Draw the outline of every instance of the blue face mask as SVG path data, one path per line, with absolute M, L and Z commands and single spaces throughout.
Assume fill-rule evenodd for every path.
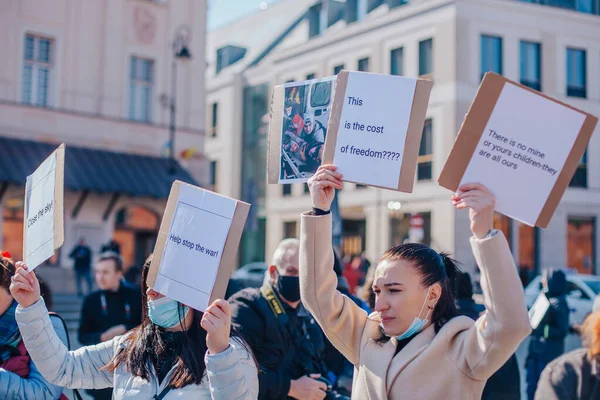
M 164 297 L 157 300 L 148 300 L 148 316 L 153 323 L 163 328 L 172 328 L 180 324 L 180 315 L 178 307 L 178 302 L 166 297 Z M 183 305 L 183 314 L 181 318 L 182 322 L 186 317 L 189 311 L 189 307 Z
M 428 290 L 428 291 L 421 309 L 417 317 L 416 316 L 412 323 L 406 331 L 400 335 L 396 336 L 396 340 L 402 340 L 410 337 L 422 331 L 423 328 L 427 325 L 428 321 L 429 311 L 427 313 L 424 320 L 419 318 L 424 308 L 430 293 L 431 287 Z

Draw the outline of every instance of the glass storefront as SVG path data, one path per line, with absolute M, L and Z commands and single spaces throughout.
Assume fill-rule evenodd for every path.
M 241 241 L 240 250 L 240 265 L 252 262 L 265 261 L 266 221 L 264 217 L 264 202 L 266 191 L 266 160 L 267 150 L 268 120 L 264 117 L 268 115 L 269 99 L 269 86 L 264 84 L 244 88 L 243 103 L 242 160 L 241 172 L 242 200 L 251 204 L 250 210 Z

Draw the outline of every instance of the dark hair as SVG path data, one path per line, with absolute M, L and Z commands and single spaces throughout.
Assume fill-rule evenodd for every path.
M 410 261 L 420 274 L 422 278 L 421 282 L 424 286 L 429 287 L 436 283 L 440 284 L 442 288 L 442 294 L 435 306 L 431 320 L 437 333 L 443 326 L 447 322 L 458 314 L 455 303 L 456 299 L 455 291 L 456 283 L 460 270 L 456 261 L 450 258 L 449 254 L 445 252 L 439 253 L 429 247 L 422 244 L 414 243 L 408 243 L 391 248 L 385 252 L 380 261 L 388 261 L 403 260 Z
M 103 369 L 113 373 L 122 364 L 126 366 L 127 371 L 133 375 L 149 381 L 151 374 L 151 363 L 155 366 L 164 355 L 165 349 L 165 343 L 161 334 L 165 329 L 152 323 L 148 316 L 147 307 L 147 297 L 146 292 L 148 288 L 146 281 L 152 259 L 150 254 L 143 267 L 142 272 L 142 321 L 141 325 L 133 329 L 130 334 L 125 340 L 125 345 Z M 206 332 L 200 325 L 203 313 L 193 309 L 189 309 L 194 315 L 189 329 L 183 331 L 182 340 L 176 352 L 175 369 L 170 379 L 169 386 L 175 389 L 180 389 L 191 384 L 199 385 L 204 377 L 205 369 L 204 357 L 207 351 L 206 338 Z M 253 353 L 232 327 L 231 336 L 237 338 L 253 358 Z M 180 322 L 183 326 L 184 312 L 183 306 L 179 303 L 179 312 Z
M 16 271 L 16 266 L 13 260 L 0 254 L 0 287 L 3 288 L 10 294 L 11 277 L 15 275 Z M 40 286 L 40 294 L 44 301 L 49 311 L 53 311 L 53 305 L 52 296 L 50 288 L 40 276 L 37 276 Z
M 121 256 L 114 252 L 112 252 L 108 251 L 108 252 L 101 253 L 99 257 L 98 262 L 106 261 L 110 260 L 114 262 L 115 268 L 117 272 L 119 271 L 123 271 L 123 262 Z
M 460 273 L 456 283 L 457 297 L 458 299 L 465 298 L 469 299 L 473 297 L 473 287 L 471 278 L 469 273 L 465 272 Z
M 16 270 L 15 264 L 13 260 L 0 254 L 0 287 L 1 287 L 8 291 L 11 283 L 11 277 L 15 274 Z

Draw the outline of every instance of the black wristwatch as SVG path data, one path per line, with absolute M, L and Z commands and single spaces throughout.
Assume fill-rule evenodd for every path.
M 326 215 L 331 213 L 331 211 L 329 210 L 326 211 L 319 208 L 313 207 L 312 212 L 313 215 L 317 216 L 321 216 Z

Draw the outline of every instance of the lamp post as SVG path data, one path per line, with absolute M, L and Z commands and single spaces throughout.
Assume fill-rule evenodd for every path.
M 188 47 L 191 35 L 190 27 L 186 25 L 178 27 L 175 33 L 175 37 L 173 43 L 173 52 L 171 84 L 171 94 L 169 99 L 166 95 L 161 96 L 161 100 L 166 107 L 168 105 L 170 111 L 169 134 L 169 174 L 174 174 L 176 169 L 175 152 L 176 109 L 177 68 L 177 61 L 190 61 L 192 57 Z

